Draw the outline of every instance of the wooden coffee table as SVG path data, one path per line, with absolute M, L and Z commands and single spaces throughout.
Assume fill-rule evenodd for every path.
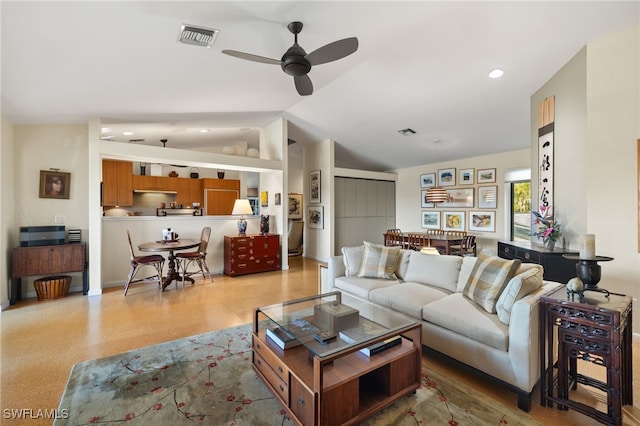
M 358 310 L 359 330 L 368 330 L 362 337 L 351 344 L 340 337 L 324 345 L 314 338 L 310 328 L 315 327 L 317 331 L 324 331 L 313 314 L 321 304 L 343 305 L 340 292 L 333 292 L 254 309 L 253 349 L 253 367 L 295 421 L 301 425 L 336 425 L 357 424 L 402 397 L 415 391 L 420 385 L 421 363 L 421 323 L 412 321 L 365 302 L 348 302 L 350 307 Z M 282 327 L 295 337 L 297 345 L 283 350 L 266 335 L 267 327 Z M 366 356 L 359 350 L 395 336 L 401 336 L 401 343 L 374 355 Z M 338 334 L 340 329 L 328 330 Z M 301 322 L 309 326 L 300 327 Z

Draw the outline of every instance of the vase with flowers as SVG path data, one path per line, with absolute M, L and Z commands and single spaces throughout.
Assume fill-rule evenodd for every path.
M 533 224 L 536 228 L 532 234 L 542 239 L 544 244 L 548 249 L 553 250 L 555 244 L 562 235 L 561 230 L 561 224 L 560 224 L 554 220 L 553 215 L 550 214 L 551 210 L 551 206 L 540 206 L 539 211 L 531 211 L 535 218 Z

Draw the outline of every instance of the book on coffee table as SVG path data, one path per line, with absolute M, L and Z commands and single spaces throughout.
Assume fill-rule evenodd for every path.
M 376 337 L 387 332 L 386 328 L 374 322 L 361 317 L 359 318 L 359 326 L 339 331 L 339 338 L 351 344 L 362 342 Z
M 273 341 L 277 345 L 282 349 L 286 349 L 297 346 L 301 344 L 298 340 L 292 337 L 284 330 L 281 327 L 277 326 L 275 327 L 270 327 L 266 329 L 266 333 L 267 337 Z
M 371 356 L 384 351 L 390 348 L 401 344 L 401 336 L 394 336 L 392 337 L 364 348 L 360 349 L 361 353 L 367 356 Z

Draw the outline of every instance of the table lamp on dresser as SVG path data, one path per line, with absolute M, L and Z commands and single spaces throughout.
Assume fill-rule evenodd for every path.
M 232 215 L 239 215 L 242 217 L 237 221 L 238 235 L 246 235 L 247 222 L 244 217 L 246 215 L 252 215 L 253 213 L 249 200 L 245 199 L 236 199 L 234 205 L 232 212 Z

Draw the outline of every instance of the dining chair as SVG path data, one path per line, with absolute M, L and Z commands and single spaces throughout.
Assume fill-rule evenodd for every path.
M 150 279 L 156 277 L 158 278 L 158 284 L 162 286 L 162 274 L 165 258 L 161 255 L 154 255 L 136 256 L 131 242 L 130 231 L 126 230 L 125 232 L 127 239 L 130 255 L 131 268 L 127 277 L 124 288 L 124 295 L 126 296 L 130 284 Z M 146 278 L 141 278 L 134 280 L 133 278 L 138 270 L 144 266 L 151 266 L 155 268 L 157 274 Z
M 441 229 L 428 229 L 424 232 L 431 235 L 444 235 L 445 231 Z
M 407 236 L 408 244 L 407 248 L 411 250 L 421 251 L 423 247 L 430 247 L 430 239 L 426 233 L 420 233 L 410 232 Z
M 476 239 L 475 235 L 467 235 L 469 234 L 463 236 L 463 238 L 460 244 L 452 245 L 450 248 L 450 253 L 455 255 L 464 256 L 476 256 Z
M 182 270 L 182 283 L 184 287 L 185 277 L 189 277 L 195 274 L 201 273 L 204 278 L 207 274 L 209 277 L 211 282 L 213 282 L 213 278 L 211 274 L 206 260 L 207 252 L 211 231 L 211 227 L 204 227 L 201 232 L 200 243 L 197 250 L 189 252 L 178 252 L 175 257 L 178 264 L 178 270 Z M 188 272 L 188 268 L 191 263 L 195 263 L 199 266 L 199 271 L 193 272 Z
M 402 231 L 397 228 L 392 229 L 388 229 L 385 233 L 385 246 L 399 246 L 403 248 L 407 246 L 404 241 L 404 237 Z

